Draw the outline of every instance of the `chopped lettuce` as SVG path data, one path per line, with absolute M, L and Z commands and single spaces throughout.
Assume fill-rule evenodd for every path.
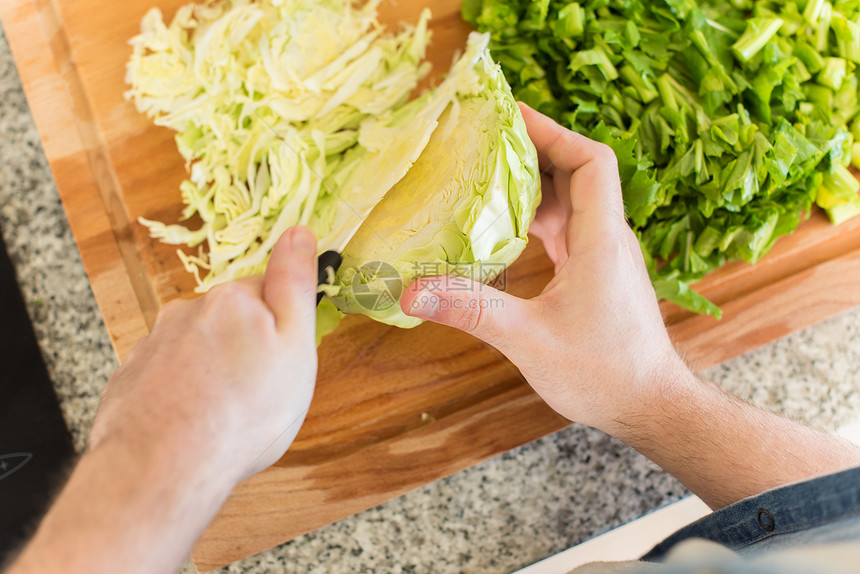
M 551 0 L 539 19 L 529 18 L 535 11 L 530 0 L 471 0 L 464 3 L 463 18 L 492 35 L 491 48 L 510 81 L 515 96 L 567 126 L 611 146 L 618 157 L 628 218 L 637 234 L 658 295 L 694 311 L 720 316 L 720 310 L 689 287 L 706 273 L 735 258 L 753 263 L 766 254 L 778 237 L 794 230 L 814 203 L 825 210 L 835 224 L 860 214 L 857 182 L 845 167 L 853 160 L 858 165 L 853 142 L 860 134 L 860 69 L 860 4 L 852 0 L 598 0 L 587 4 Z

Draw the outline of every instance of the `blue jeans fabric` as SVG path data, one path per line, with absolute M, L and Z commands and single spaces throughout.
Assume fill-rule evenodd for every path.
M 651 562 L 660 562 L 673 546 L 688 538 L 702 538 L 719 543 L 744 556 L 752 556 L 782 547 L 852 541 L 860 541 L 860 467 L 773 489 L 737 502 L 708 515 L 673 534 L 649 551 L 642 559 Z

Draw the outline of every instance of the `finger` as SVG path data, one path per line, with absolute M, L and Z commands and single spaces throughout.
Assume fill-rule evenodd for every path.
M 617 228 L 618 224 L 624 222 L 624 207 L 616 158 L 611 148 L 562 127 L 546 116 L 523 105 L 523 114 L 530 137 L 538 150 L 557 168 L 572 174 L 570 192 L 571 206 L 577 229 L 572 231 L 571 239 L 584 235 L 588 237 L 604 236 L 610 229 Z
M 447 325 L 469 333 L 495 347 L 507 355 L 513 338 L 512 334 L 520 331 L 528 316 L 527 309 L 529 302 L 482 284 L 460 278 L 443 276 L 422 278 L 413 283 L 401 297 L 401 309 L 408 315 Z
M 554 234 L 563 234 L 569 216 L 555 195 L 550 191 L 545 191 L 552 183 L 545 180 L 549 179 L 544 175 L 543 180 L 541 202 L 537 208 L 534 220 L 527 231 L 545 241 L 546 238 Z
M 540 239 L 544 246 L 546 253 L 553 262 L 557 270 L 567 260 L 566 235 L 565 231 L 570 214 L 558 200 L 554 193 L 542 193 L 542 201 L 537 210 L 536 217 L 529 229 L 529 233 Z M 552 183 L 547 176 L 544 176 L 543 188 L 547 189 Z
M 547 156 L 542 151 L 538 149 L 537 152 L 540 172 L 546 174 L 550 173 L 554 166 Z M 535 111 L 531 107 L 524 103 L 518 101 L 517 104 L 519 107 L 521 113 L 525 119 L 528 113 Z
M 563 127 L 547 116 L 521 103 L 520 106 L 529 136 L 536 148 L 540 158 L 559 168 L 571 173 L 581 168 L 603 150 L 606 146 L 577 133 Z
M 299 322 L 301 328 L 313 332 L 315 325 L 316 305 L 317 271 L 316 239 L 309 229 L 302 227 L 295 227 L 282 234 L 271 255 L 263 282 L 263 299 L 272 311 L 275 317 L 278 330 L 283 332 L 292 324 Z

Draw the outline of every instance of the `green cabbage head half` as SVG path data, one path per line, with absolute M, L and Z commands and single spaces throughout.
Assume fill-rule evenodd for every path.
M 526 234 L 540 199 L 537 155 L 518 108 L 499 66 L 490 58 L 485 35 L 472 34 L 463 60 L 448 78 L 458 83 L 457 95 L 443 113 L 422 154 L 406 174 L 377 205 L 344 250 L 344 262 L 337 276 L 337 292 L 331 299 L 345 313 L 364 313 L 379 321 L 402 327 L 413 327 L 422 321 L 403 314 L 397 301 L 404 288 L 420 276 L 450 274 L 486 282 L 493 279 L 520 255 L 527 242 Z

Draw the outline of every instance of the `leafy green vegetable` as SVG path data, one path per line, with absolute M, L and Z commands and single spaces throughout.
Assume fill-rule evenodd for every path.
M 753 263 L 766 254 L 778 237 L 794 230 L 814 203 L 826 210 L 834 224 L 860 214 L 858 183 L 846 168 L 852 160 L 859 165 L 854 142 L 860 131 L 858 96 L 860 53 L 860 4 L 854 0 L 595 0 L 579 3 L 551 0 L 538 19 L 528 17 L 536 10 L 528 0 L 470 0 L 464 4 L 463 18 L 492 35 L 491 49 L 506 73 L 515 97 L 573 129 L 611 146 L 617 155 L 628 218 L 639 238 L 657 294 L 692 310 L 720 316 L 719 308 L 696 293 L 689 285 L 729 260 L 740 259 Z
M 401 283 L 394 289 L 400 292 L 416 278 L 425 275 L 452 274 L 487 282 L 491 280 L 519 256 L 527 242 L 526 235 L 539 201 L 539 178 L 537 155 L 515 101 L 500 69 L 492 60 L 487 49 L 488 36 L 472 35 L 466 53 L 449 76 L 449 80 L 459 84 L 456 102 L 447 108 L 423 153 L 401 181 L 397 183 L 376 206 L 344 251 L 343 272 L 338 274 L 340 293 L 332 299 L 344 312 L 362 312 L 380 321 L 403 327 L 415 326 L 422 321 L 403 314 L 399 306 L 390 301 L 386 304 L 368 305 L 366 299 L 376 300 L 392 290 L 392 286 L 378 277 L 379 273 L 363 272 L 371 262 L 385 262 L 397 272 L 391 275 Z M 355 285 L 360 286 L 360 296 L 356 296 Z
M 734 53 L 741 62 L 745 63 L 749 63 L 758 52 L 763 49 L 766 44 L 771 41 L 782 26 L 784 22 L 781 18 L 776 17 L 772 18 L 754 18 L 750 19 L 746 30 L 742 36 L 733 44 L 732 49 Z

